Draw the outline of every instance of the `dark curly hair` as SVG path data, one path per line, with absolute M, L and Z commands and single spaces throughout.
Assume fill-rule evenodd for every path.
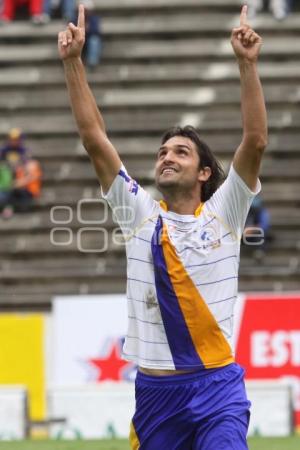
M 225 180 L 225 174 L 219 162 L 216 158 L 213 153 L 205 142 L 201 140 L 198 131 L 192 126 L 188 125 L 183 127 L 178 126 L 168 129 L 164 134 L 161 141 L 162 145 L 170 139 L 175 136 L 182 136 L 188 138 L 195 143 L 198 153 L 200 161 L 199 162 L 199 170 L 209 166 L 211 170 L 211 175 L 207 181 L 201 185 L 201 190 L 200 197 L 203 202 L 208 200 L 214 193 L 220 185 Z

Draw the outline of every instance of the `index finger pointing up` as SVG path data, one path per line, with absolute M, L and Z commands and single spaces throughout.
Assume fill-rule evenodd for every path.
M 83 4 L 80 4 L 79 7 L 78 14 L 78 18 L 77 27 L 80 28 L 84 29 L 85 27 L 85 12 Z
M 244 5 L 242 8 L 240 18 L 240 26 L 243 26 L 247 24 L 247 12 L 248 8 L 247 5 Z

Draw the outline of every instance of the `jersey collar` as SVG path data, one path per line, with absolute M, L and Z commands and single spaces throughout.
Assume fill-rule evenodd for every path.
M 199 217 L 203 208 L 204 204 L 204 202 L 201 202 L 195 211 L 194 214 L 195 217 Z M 163 200 L 162 200 L 159 202 L 162 209 L 166 212 L 168 211 L 168 207 L 165 201 Z

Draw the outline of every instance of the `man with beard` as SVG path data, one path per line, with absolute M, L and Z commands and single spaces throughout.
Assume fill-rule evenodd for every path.
M 237 285 L 240 239 L 251 202 L 260 189 L 258 178 L 260 163 L 267 141 L 267 121 L 263 94 L 257 71 L 257 61 L 262 42 L 260 37 L 247 25 L 247 6 L 243 7 L 239 27 L 233 29 L 231 39 L 240 72 L 243 127 L 242 141 L 235 153 L 228 176 L 223 183 L 223 172 L 215 157 L 192 126 L 176 127 L 166 132 L 159 147 L 155 167 L 155 183 L 164 198 L 158 203 L 129 176 L 107 135 L 103 119 L 87 83 L 81 56 L 85 33 L 84 24 L 84 7 L 80 5 L 77 26 L 69 24 L 66 30 L 60 33 L 58 40 L 59 53 L 63 63 L 73 112 L 82 141 L 93 163 L 105 197 L 113 210 L 126 239 L 127 269 L 128 329 L 123 350 L 123 357 L 139 366 L 136 381 L 136 410 L 131 424 L 130 441 L 132 449 L 154 450 L 160 448 L 170 450 L 247 450 L 246 434 L 248 426 L 250 405 L 245 392 L 243 369 L 234 362 L 232 338 L 234 306 L 237 295 Z

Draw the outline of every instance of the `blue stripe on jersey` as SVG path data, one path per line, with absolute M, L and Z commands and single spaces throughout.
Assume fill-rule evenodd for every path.
M 152 239 L 152 253 L 154 264 L 154 269 L 157 295 L 160 308 L 161 314 L 175 367 L 181 369 L 193 367 L 204 367 L 204 366 L 196 350 L 184 318 L 176 295 L 169 276 L 163 251 L 160 239 L 163 225 L 162 218 L 159 216 L 155 230 Z

